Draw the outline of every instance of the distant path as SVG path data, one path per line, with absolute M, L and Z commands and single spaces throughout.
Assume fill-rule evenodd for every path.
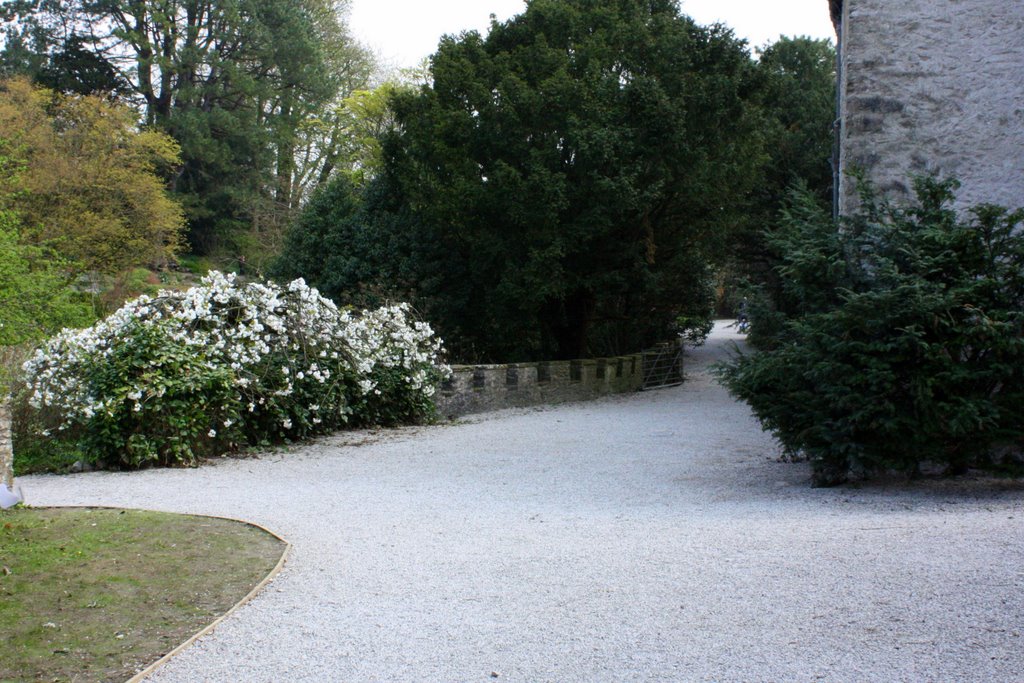
M 200 469 L 21 478 L 31 504 L 99 504 L 240 517 L 269 527 L 295 544 L 289 565 L 268 590 L 149 679 L 157 682 L 404 681 L 720 681 L 1024 681 L 1024 484 L 973 481 L 823 490 L 809 489 L 807 466 L 777 463 L 777 449 L 743 405 L 734 402 L 706 373 L 706 364 L 725 355 L 733 337 L 720 326 L 706 346 L 689 354 L 685 386 L 550 409 L 497 412 L 448 426 L 343 435 L 261 459 L 223 461 Z

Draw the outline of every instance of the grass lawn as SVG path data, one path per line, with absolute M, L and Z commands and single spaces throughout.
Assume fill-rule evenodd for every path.
M 4 641 L 0 648 L 0 681 L 125 681 L 230 609 L 272 570 L 285 550 L 282 541 L 246 524 L 211 518 L 128 510 L 29 508 L 0 511 L 0 630 Z

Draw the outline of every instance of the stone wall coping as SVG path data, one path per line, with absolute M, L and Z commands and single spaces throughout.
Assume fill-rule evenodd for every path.
M 598 364 L 603 361 L 608 364 L 614 363 L 620 359 L 627 360 L 643 356 L 643 351 L 638 353 L 615 356 L 600 357 L 581 359 L 538 361 L 526 361 L 503 363 L 481 363 L 455 364 L 449 365 L 454 372 L 482 369 L 525 368 L 535 367 L 539 365 L 548 365 L 578 363 L 589 366 Z

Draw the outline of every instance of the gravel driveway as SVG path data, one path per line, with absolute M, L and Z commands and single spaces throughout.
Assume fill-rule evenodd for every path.
M 1024 484 L 983 480 L 880 484 L 860 488 L 810 489 L 807 465 L 779 463 L 777 448 L 750 414 L 707 376 L 706 365 L 726 353 L 734 338 L 720 326 L 706 346 L 688 355 L 688 382 L 682 387 L 548 409 L 501 411 L 450 425 L 379 433 L 349 433 L 257 459 L 226 459 L 200 469 L 26 477 L 19 480 L 33 505 L 98 504 L 239 517 L 264 525 L 294 543 L 290 564 L 265 592 L 149 678 L 153 681 L 616 681 L 1024 681 Z

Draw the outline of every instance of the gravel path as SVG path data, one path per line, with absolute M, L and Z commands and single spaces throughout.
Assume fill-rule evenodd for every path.
M 151 681 L 500 681 L 1024 681 L 1024 483 L 976 480 L 811 490 L 806 465 L 778 463 L 778 449 L 750 415 L 708 377 L 705 366 L 726 353 L 733 336 L 719 326 L 707 346 L 690 354 L 685 386 L 551 409 L 504 411 L 445 426 L 341 435 L 302 448 L 245 460 L 227 459 L 199 469 L 20 478 L 32 504 L 98 504 L 241 517 L 269 527 L 295 544 L 288 567 L 264 593 L 151 677 Z

